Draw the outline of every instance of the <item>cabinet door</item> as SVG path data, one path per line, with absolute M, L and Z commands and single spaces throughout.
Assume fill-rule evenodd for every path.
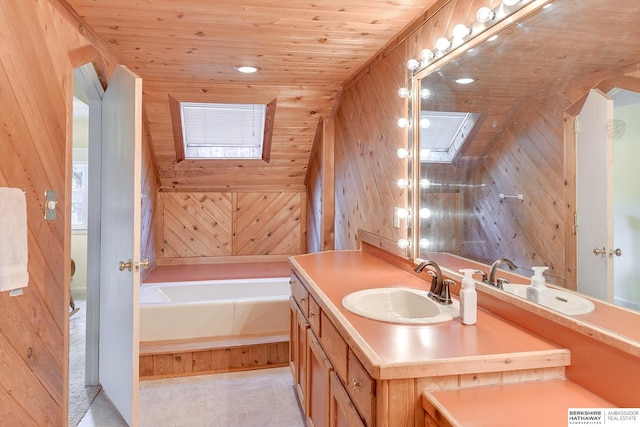
M 365 427 L 356 409 L 335 372 L 333 370 L 330 374 L 330 418 L 329 427 Z
M 305 318 L 294 300 L 291 301 L 291 330 L 290 355 L 292 372 L 296 390 L 302 408 L 306 408 L 304 396 L 306 389 L 306 364 L 307 330 L 309 326 Z
M 349 349 L 348 366 L 348 375 L 349 381 L 347 391 L 350 395 L 351 399 L 361 415 L 367 426 L 371 426 L 375 425 L 376 388 L 376 382 L 369 375 L 355 354 Z
M 312 330 L 310 328 L 307 332 L 307 387 L 306 394 L 307 406 L 305 410 L 306 419 L 308 427 L 328 427 L 329 423 L 330 381 L 330 374 L 333 370 L 330 363 L 320 345 Z

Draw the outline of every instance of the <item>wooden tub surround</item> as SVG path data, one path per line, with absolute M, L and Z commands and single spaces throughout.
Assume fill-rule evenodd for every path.
M 497 302 L 491 300 L 492 310 L 479 309 L 477 325 L 465 326 L 457 320 L 431 325 L 405 325 L 380 322 L 355 315 L 342 307 L 342 298 L 349 293 L 368 288 L 400 286 L 429 289 L 429 279 L 413 272 L 414 263 L 363 242 L 362 250 L 325 252 L 291 257 L 292 276 L 290 363 L 297 392 L 308 426 L 407 426 L 464 425 L 473 419 L 478 395 L 497 396 L 493 402 L 488 398 L 482 401 L 494 411 L 519 399 L 528 406 L 527 396 L 552 409 L 560 407 L 565 424 L 567 408 L 576 406 L 601 407 L 619 406 L 626 402 L 615 400 L 606 391 L 611 385 L 599 389 L 591 382 L 580 381 L 583 370 L 596 367 L 582 366 L 575 370 L 577 382 L 566 376 L 573 364 L 574 350 L 584 365 L 583 353 L 591 353 L 594 344 L 556 341 L 538 331 L 530 332 L 525 320 L 518 322 L 496 315 Z M 557 411 L 545 415 L 539 410 L 540 419 L 532 415 L 532 425 L 549 425 L 547 416 L 559 417 Z M 511 421 L 505 425 L 520 425 L 521 417 L 504 410 L 501 415 Z M 627 388 L 638 382 L 631 367 L 631 375 L 622 386 Z M 447 275 L 458 283 L 452 289 L 457 295 L 460 277 Z M 626 362 L 639 363 L 637 356 Z

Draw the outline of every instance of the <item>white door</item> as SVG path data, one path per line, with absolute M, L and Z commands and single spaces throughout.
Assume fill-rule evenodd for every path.
M 577 291 L 602 300 L 612 302 L 613 296 L 613 261 L 609 252 L 613 247 L 613 215 L 612 140 L 606 126 L 613 120 L 613 101 L 600 91 L 592 88 L 577 120 L 576 144 L 577 148 L 576 164 L 577 172 L 576 181 L 577 193 Z
M 138 287 L 140 283 L 140 260 L 141 152 L 141 118 L 142 80 L 125 67 L 118 65 L 102 100 L 102 189 L 100 305 L 99 381 L 104 391 L 130 426 L 137 426 L 138 410 L 139 342 Z M 131 262 L 133 268 L 120 271 L 120 261 Z

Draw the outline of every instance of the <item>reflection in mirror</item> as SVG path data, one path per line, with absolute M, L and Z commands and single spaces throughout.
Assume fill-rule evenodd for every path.
M 610 2 L 599 0 L 557 0 L 517 23 L 501 30 L 494 41 L 487 41 L 443 64 L 447 57 L 424 73 L 416 72 L 414 86 L 430 93 L 429 97 L 419 99 L 419 117 L 433 118 L 434 112 L 475 114 L 477 123 L 464 130 L 465 139 L 457 152 L 449 151 L 447 161 L 415 160 L 420 185 L 414 187 L 417 209 L 429 214 L 415 218 L 417 257 L 428 260 L 433 252 L 446 252 L 486 264 L 503 257 L 511 258 L 519 267 L 517 273 L 527 278 L 531 276 L 533 266 L 547 266 L 546 278 L 549 283 L 634 310 L 640 310 L 640 222 L 637 162 L 640 157 L 640 107 L 637 101 L 640 91 L 640 2 L 633 0 Z M 612 117 L 600 117 L 605 137 L 595 143 L 610 148 L 613 167 L 582 165 L 579 148 L 590 132 L 582 125 L 592 120 L 576 120 L 584 109 L 592 89 L 611 101 Z M 604 226 L 595 226 L 582 222 L 589 208 L 580 208 L 580 197 L 605 208 Z M 597 169 L 605 173 L 597 182 L 604 183 L 604 194 L 596 195 L 596 183 L 586 186 L 585 196 L 576 195 L 583 179 L 576 172 L 592 173 Z M 595 227 L 606 231 L 602 241 L 582 241 L 580 231 Z M 586 266 L 609 265 L 605 280 L 594 279 L 594 272 L 582 273 Z M 421 130 L 418 143 L 421 148 L 428 146 L 429 133 Z M 461 78 L 474 79 L 466 85 L 457 81 Z M 597 160 L 607 160 L 606 156 L 593 156 Z

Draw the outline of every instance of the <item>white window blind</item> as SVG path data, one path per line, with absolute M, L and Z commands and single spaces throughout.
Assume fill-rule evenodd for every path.
M 180 105 L 185 154 L 185 158 L 233 159 L 254 158 L 258 159 L 262 158 L 266 105 L 262 104 L 230 104 L 181 102 Z

